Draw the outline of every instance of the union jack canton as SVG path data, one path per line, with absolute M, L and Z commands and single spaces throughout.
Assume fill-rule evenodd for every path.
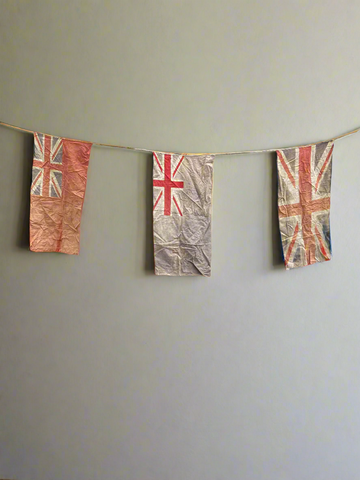
M 277 155 L 278 181 L 278 204 L 279 222 L 283 251 L 284 260 L 286 269 L 290 269 L 330 260 L 331 256 L 330 217 L 330 201 L 333 143 L 332 141 L 314 145 L 292 149 L 278 150 Z
M 62 178 L 63 174 L 62 169 L 63 143 L 63 139 L 55 136 L 52 136 L 39 133 L 34 133 L 34 153 L 32 175 L 32 179 L 31 194 L 46 197 L 53 197 L 57 198 L 62 196 Z

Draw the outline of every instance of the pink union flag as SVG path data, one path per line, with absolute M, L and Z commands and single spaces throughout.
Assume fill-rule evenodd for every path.
M 30 250 L 37 252 L 58 252 L 79 255 L 80 241 L 80 225 L 87 180 L 87 173 L 91 148 L 91 143 L 68 139 L 34 132 L 34 150 L 32 176 L 30 208 Z

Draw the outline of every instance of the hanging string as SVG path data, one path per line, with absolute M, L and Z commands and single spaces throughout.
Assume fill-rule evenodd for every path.
M 341 139 L 354 134 L 360 131 L 360 126 L 358 128 L 325 141 L 321 141 L 309 144 L 286 147 L 271 148 L 258 150 L 247 150 L 227 152 L 192 153 L 176 152 L 162 151 L 154 149 L 150 149 L 135 147 L 111 144 L 101 143 L 68 138 L 69 140 L 80 141 L 86 143 L 91 143 L 96 146 L 123 149 L 148 153 L 158 152 L 159 153 L 167 153 L 193 156 L 204 155 L 218 156 L 227 155 L 241 155 L 265 153 L 275 152 L 278 150 L 290 150 L 290 149 L 306 147 L 313 145 L 317 145 L 325 142 L 334 141 Z M 0 122 L 0 125 L 10 128 L 29 133 L 34 134 L 35 131 L 2 122 Z M 36 132 L 46 135 L 51 135 L 41 132 Z

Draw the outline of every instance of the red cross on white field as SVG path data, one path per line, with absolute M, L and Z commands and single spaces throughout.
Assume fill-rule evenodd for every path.
M 164 170 L 162 167 L 158 157 L 154 152 L 154 156 L 160 169 L 164 174 L 164 180 L 153 180 L 153 186 L 163 188 L 160 193 L 154 205 L 154 211 L 163 194 L 164 194 L 164 215 L 169 216 L 171 215 L 171 204 L 173 199 L 176 207 L 180 215 L 182 216 L 182 213 L 178 203 L 174 195 L 172 195 L 172 189 L 183 189 L 184 185 L 183 181 L 176 181 L 172 180 L 180 166 L 184 158 L 184 156 L 181 157 L 172 175 L 171 172 L 171 154 L 164 154 Z

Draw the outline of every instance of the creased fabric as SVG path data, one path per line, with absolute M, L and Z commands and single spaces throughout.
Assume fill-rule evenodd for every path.
M 324 142 L 320 144 L 298 148 L 277 151 L 278 185 L 278 202 L 279 222 L 283 251 L 284 260 L 286 269 L 290 269 L 330 260 L 332 255 L 331 248 L 330 225 L 330 200 L 332 165 L 333 142 Z
M 38 133 L 34 133 L 34 151 L 30 205 L 30 250 L 37 252 L 60 252 L 70 254 L 79 254 L 80 232 L 80 224 L 87 179 L 87 173 L 91 148 L 92 144 Z
M 153 152 L 153 218 L 155 271 L 155 275 L 184 276 L 202 275 L 211 276 L 211 227 L 213 172 L 213 156 L 205 155 L 198 155 L 194 156 L 160 153 Z

